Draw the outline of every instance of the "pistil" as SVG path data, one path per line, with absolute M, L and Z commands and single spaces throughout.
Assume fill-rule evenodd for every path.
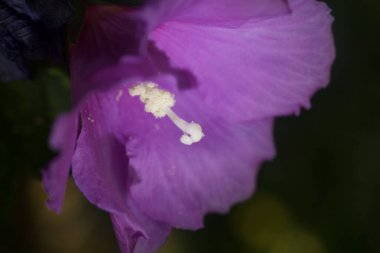
M 159 88 L 158 85 L 152 82 L 143 82 L 133 86 L 129 90 L 130 96 L 139 96 L 141 102 L 145 104 L 144 108 L 145 112 L 151 113 L 157 118 L 161 118 L 167 116 L 183 133 L 180 139 L 181 143 L 188 145 L 198 142 L 202 139 L 204 135 L 202 129 L 200 125 L 194 122 L 188 122 L 178 116 L 171 108 L 174 106 L 175 102 L 174 94 L 173 94 L 168 91 Z

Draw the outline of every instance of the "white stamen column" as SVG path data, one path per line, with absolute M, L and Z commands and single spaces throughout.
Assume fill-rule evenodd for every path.
M 158 85 L 152 82 L 143 82 L 133 86 L 129 90 L 129 94 L 134 97 L 135 96 L 140 96 L 140 101 L 145 104 L 144 110 L 149 113 L 151 113 L 157 118 L 161 118 L 167 116 L 183 133 L 180 139 L 181 143 L 188 145 L 198 142 L 202 139 L 204 135 L 202 129 L 200 125 L 194 122 L 188 122 L 179 117 L 171 108 L 175 103 L 174 95 L 168 91 L 158 88 Z

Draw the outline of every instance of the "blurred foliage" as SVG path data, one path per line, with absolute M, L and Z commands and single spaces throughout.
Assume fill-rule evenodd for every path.
M 334 64 L 330 86 L 313 97 L 313 107 L 299 116 L 278 119 L 274 130 L 277 149 L 277 159 L 264 165 L 259 176 L 256 194 L 248 201 L 233 208 L 228 215 L 209 215 L 206 219 L 205 228 L 195 233 L 190 231 L 175 231 L 159 253 L 227 252 L 242 253 L 353 253 L 361 252 L 372 253 L 380 252 L 380 183 L 380 76 L 380 51 L 379 47 L 380 3 L 375 1 L 326 0 L 335 15 L 334 31 L 337 50 L 337 58 Z M 54 117 L 60 112 L 69 109 L 69 80 L 65 72 L 58 68 L 37 66 L 33 80 L 0 85 L 0 219 L 1 227 L 0 252 L 56 253 L 118 252 L 108 216 L 86 202 L 71 181 L 62 216 L 56 216 L 46 209 L 44 203 L 45 196 L 38 181 L 29 177 L 39 178 L 40 171 L 52 155 L 47 146 L 48 133 Z M 71 26 L 72 34 L 77 34 L 84 11 L 85 2 L 76 1 L 77 19 Z
M 23 180 L 28 177 L 40 178 L 40 169 L 44 167 L 51 157 L 51 153 L 47 145 L 50 126 L 58 112 L 69 109 L 70 98 L 69 81 L 66 74 L 56 68 L 49 68 L 38 71 L 32 81 L 21 81 L 0 85 L 0 116 L 1 120 L 0 129 L 0 197 L 1 201 L 0 216 L 0 221 L 3 225 L 9 221 L 10 209 L 11 205 L 15 199 L 15 192 L 20 189 Z

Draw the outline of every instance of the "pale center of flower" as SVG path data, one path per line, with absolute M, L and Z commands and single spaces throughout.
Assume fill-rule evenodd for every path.
M 141 102 L 145 103 L 144 111 L 151 113 L 157 118 L 161 118 L 167 116 L 183 133 L 180 139 L 181 143 L 186 145 L 190 145 L 201 140 L 204 135 L 202 129 L 200 125 L 194 122 L 188 122 L 179 117 L 172 109 L 170 108 L 174 106 L 175 102 L 174 94 L 173 94 L 168 91 L 159 88 L 158 85 L 152 82 L 143 82 L 132 86 L 129 90 L 129 94 L 134 97 L 135 96 L 139 96 Z

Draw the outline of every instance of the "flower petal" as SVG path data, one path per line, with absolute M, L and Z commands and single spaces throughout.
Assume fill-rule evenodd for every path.
M 77 114 L 75 110 L 70 113 L 64 114 L 59 117 L 55 123 L 50 139 L 50 146 L 61 153 L 56 158 L 51 161 L 47 169 L 42 172 L 43 179 L 43 183 L 45 190 L 48 194 L 49 198 L 47 203 L 48 207 L 58 213 L 60 213 L 66 187 L 66 185 L 70 169 L 72 156 L 75 148 L 78 129 Z
M 158 247 L 162 245 L 171 231 L 170 227 L 154 221 L 148 218 L 139 210 L 134 207 L 129 203 L 132 211 L 135 215 L 134 219 L 135 218 L 139 223 L 144 230 L 140 230 L 132 224 L 130 219 L 127 215 L 119 214 L 111 214 L 111 218 L 119 245 L 122 253 L 152 253 L 156 251 Z
M 73 177 L 78 187 L 90 202 L 102 209 L 114 213 L 127 213 L 128 209 L 126 204 L 127 196 L 128 164 L 128 159 L 125 153 L 125 146 L 116 139 L 107 121 L 107 117 L 113 117 L 113 115 L 105 115 L 112 112 L 103 111 L 97 100 L 97 96 L 91 96 L 81 104 L 81 109 L 80 109 L 82 129 L 77 142 L 77 146 L 73 158 L 73 167 L 72 169 Z
M 206 134 L 202 141 L 189 147 L 180 143 L 178 131 L 168 132 L 158 132 L 155 136 L 151 136 L 154 140 L 143 146 L 133 147 L 134 153 L 130 160 L 131 165 L 140 179 L 140 183 L 131 186 L 131 195 L 141 209 L 145 210 L 149 216 L 177 227 L 194 229 L 202 227 L 204 214 L 211 212 L 227 212 L 230 206 L 249 197 L 253 191 L 255 183 L 255 177 L 259 166 L 264 159 L 269 159 L 273 157 L 273 148 L 271 143 L 271 120 L 243 125 L 228 125 L 222 122 L 208 122 L 202 125 Z
M 85 97 L 91 93 L 98 91 L 111 89 L 121 81 L 127 78 L 131 81 L 133 80 L 137 81 L 153 75 L 152 70 L 148 65 L 147 67 L 147 62 L 138 57 L 130 56 L 126 56 L 117 63 L 111 65 L 98 70 L 94 70 L 94 72 L 84 80 L 81 79 L 80 68 L 73 67 L 72 72 L 72 87 L 73 99 L 75 104 L 80 104 L 81 100 Z M 75 66 L 79 65 L 76 61 Z
M 130 253 L 134 252 L 135 247 L 138 240 L 143 236 L 141 232 L 142 231 L 137 231 L 132 227 L 130 226 L 128 217 L 127 215 L 119 214 L 110 214 L 113 225 L 115 231 L 116 237 L 118 241 L 120 249 L 122 253 Z
M 182 133 L 168 118 L 157 119 L 144 111 L 144 106 L 138 98 L 131 97 L 128 93 L 129 82 L 124 82 L 106 91 L 100 92 L 90 97 L 82 109 L 83 127 L 73 163 L 73 175 L 79 187 L 91 202 L 110 212 L 122 213 L 128 209 L 116 205 L 128 198 L 120 192 L 128 193 L 138 208 L 151 218 L 174 227 L 189 228 L 198 228 L 202 226 L 203 216 L 209 212 L 225 212 L 233 204 L 249 197 L 253 190 L 257 170 L 262 161 L 273 157 L 274 151 L 272 136 L 272 119 L 242 123 L 230 123 L 217 117 L 203 106 L 202 102 L 193 89 L 177 91 L 175 81 L 169 78 L 157 77 L 154 81 L 164 88 L 175 93 L 177 102 L 173 110 L 186 120 L 192 120 L 202 125 L 205 135 L 201 142 L 187 146 L 178 141 Z M 126 165 L 115 164 L 123 154 L 119 143 L 125 143 L 125 149 L 129 159 L 129 169 L 127 177 L 127 188 L 114 188 L 123 177 L 117 171 L 126 170 Z M 109 141 L 111 133 L 114 141 Z M 111 146 L 117 141 L 117 146 Z
M 220 25 L 200 24 L 196 22 L 176 20 L 167 22 L 158 27 L 150 34 L 150 38 L 155 42 L 158 48 L 164 51 L 169 58 L 173 67 L 189 70 L 196 78 L 205 102 L 212 109 L 221 116 L 229 119 L 238 120 L 256 119 L 299 112 L 300 107 L 308 107 L 310 96 L 318 89 L 326 85 L 328 81 L 332 61 L 334 57 L 334 49 L 331 31 L 331 25 L 332 19 L 329 10 L 324 3 L 312 0 L 288 0 L 291 13 L 269 18 L 254 17 L 236 28 Z
M 71 48 L 71 66 L 72 80 L 74 89 L 73 93 L 74 103 L 78 103 L 87 91 L 97 87 L 89 87 L 85 80 L 101 70 L 114 64 L 118 63 L 121 58 L 127 55 L 137 55 L 140 42 L 145 30 L 144 22 L 131 15 L 132 10 L 125 7 L 110 5 L 93 5 L 88 7 L 83 27 L 76 43 Z
M 196 98 L 192 92 L 176 93 L 177 103 L 173 110 L 184 118 L 201 124 L 206 136 L 198 143 L 188 146 L 180 143 L 179 139 L 182 133 L 168 118 L 156 119 L 151 115 L 145 112 L 142 103 L 136 98 L 132 98 L 128 95 L 118 96 L 118 94 L 127 94 L 128 90 L 109 91 L 108 99 L 104 95 L 102 104 L 108 104 L 108 108 L 102 108 L 106 111 L 118 109 L 119 118 L 115 121 L 113 113 L 107 116 L 109 121 L 113 121 L 117 132 L 124 137 L 131 167 L 135 172 L 133 182 L 130 187 L 130 193 L 137 206 L 153 219 L 167 223 L 174 227 L 189 228 L 201 228 L 204 214 L 210 212 L 225 212 L 233 204 L 249 197 L 253 190 L 255 177 L 258 167 L 263 160 L 272 158 L 274 154 L 271 131 L 272 119 L 252 122 L 231 124 L 221 119 L 215 118 L 212 112 L 204 111 L 201 101 Z
M 243 22 L 253 17 L 267 17 L 274 16 L 290 12 L 286 0 L 233 0 L 178 0 L 168 1 L 160 0 L 162 1 L 153 2 L 148 7 L 145 14 L 147 20 L 150 24 L 150 28 L 154 28 L 164 22 L 171 20 L 181 21 L 195 23 L 199 23 L 203 25 L 216 24 L 222 23 L 234 26 Z
M 235 1 L 227 0 L 190 0 L 188 6 L 186 6 L 176 13 L 175 20 L 179 20 L 204 23 L 207 22 L 222 22 L 236 20 L 245 20 L 254 17 L 266 17 L 275 16 L 287 13 L 289 13 L 289 9 L 286 0 L 273 0 L 269 1 L 265 0 L 233 0 Z

